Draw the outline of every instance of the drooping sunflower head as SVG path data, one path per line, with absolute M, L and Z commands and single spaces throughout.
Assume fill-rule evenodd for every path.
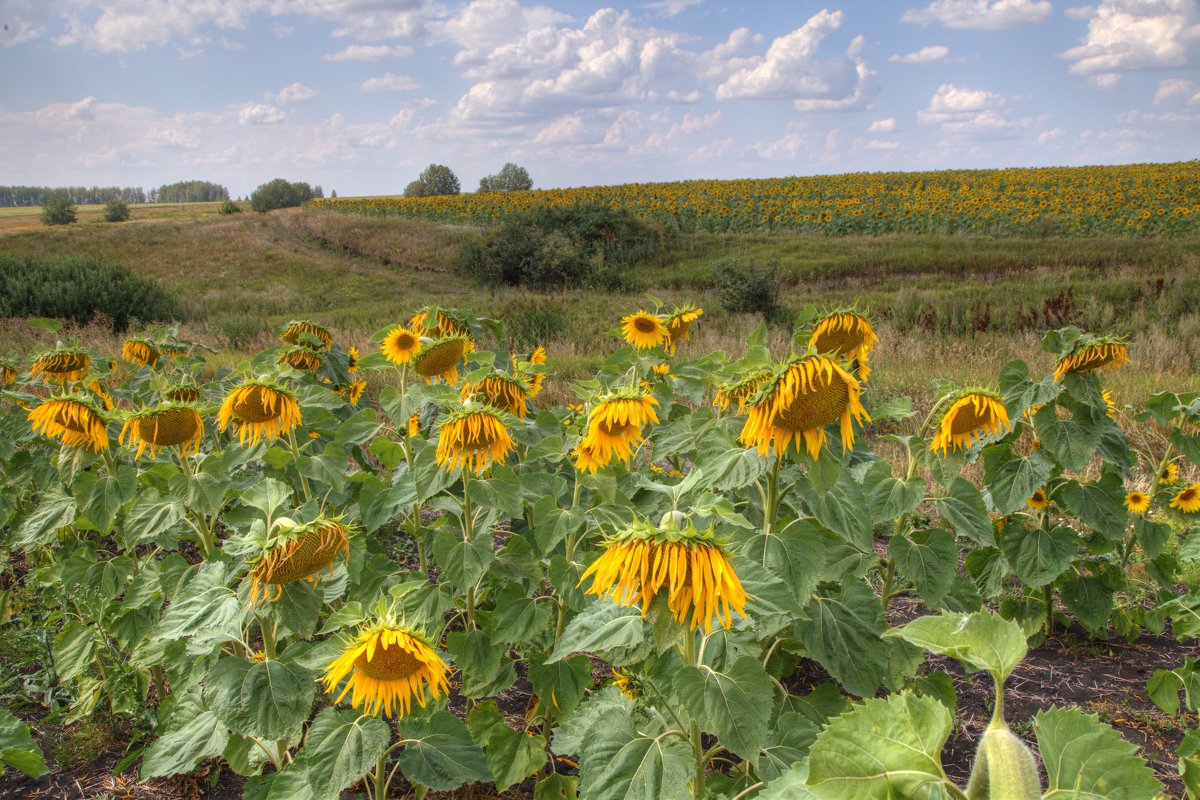
M 159 447 L 180 446 L 182 456 L 198 453 L 203 439 L 204 428 L 202 419 L 193 407 L 187 405 L 169 403 L 153 409 L 145 410 L 129 415 L 119 435 L 119 444 L 124 445 L 128 436 L 129 445 L 137 444 L 136 458 L 140 458 L 148 446 L 150 450 L 150 457 L 154 458 Z
M 167 387 L 162 392 L 162 396 L 169 401 L 181 403 L 190 403 L 198 401 L 201 396 L 201 390 L 195 383 L 182 383 Z
M 577 469 L 594 472 L 610 463 L 614 457 L 627 463 L 631 460 L 634 448 L 644 440 L 643 427 L 659 421 L 655 408 L 659 403 L 645 388 L 639 387 L 613 392 L 600 398 L 590 412 L 582 441 L 575 452 Z
M 390 361 L 399 365 L 410 363 L 420 352 L 422 348 L 421 338 L 418 332 L 400 325 L 393 328 L 386 334 L 380 349 L 384 356 Z
M 711 530 L 699 531 L 689 520 L 685 526 L 670 523 L 658 529 L 647 521 L 636 521 L 632 526 L 607 539 L 604 551 L 581 576 L 580 585 L 591 576 L 592 581 L 587 593 L 610 598 L 621 606 L 640 605 L 643 616 L 647 614 L 656 595 L 665 590 L 668 607 L 676 622 L 693 630 L 699 627 L 710 633 L 714 616 L 722 627 L 728 629 L 732 624 L 732 611 L 744 616 L 748 598 L 723 548 Z
M 297 370 L 305 372 L 313 372 L 321 366 L 321 359 L 317 352 L 307 347 L 297 346 L 287 350 L 278 358 L 278 363 L 287 365 Z
M 139 337 L 125 339 L 122 345 L 122 358 L 141 367 L 155 368 L 160 357 L 160 351 L 150 339 Z
M 319 341 L 325 350 L 331 350 L 333 338 L 331 332 L 326 328 L 310 320 L 292 320 L 284 325 L 280 334 L 281 341 L 286 344 L 297 345 L 313 348 L 317 345 L 304 337 L 305 333 Z
M 505 373 L 497 372 L 485 377 L 476 384 L 464 383 L 460 393 L 463 400 L 476 396 L 486 405 L 502 410 L 523 420 L 528 412 L 527 402 L 530 396 L 528 387 L 521 378 Z
M 680 308 L 676 308 L 667 318 L 665 322 L 668 333 L 666 345 L 669 352 L 674 356 L 678 342 L 687 341 L 690 337 L 690 325 L 704 314 L 703 309 L 690 305 L 686 305 Z
M 107 450 L 109 444 L 105 419 L 86 397 L 80 394 L 54 395 L 29 411 L 27 417 L 34 433 L 61 440 L 67 446 L 84 448 L 97 452 Z
M 1039 512 L 1045 510 L 1049 504 L 1049 500 L 1046 492 L 1042 489 L 1037 489 L 1027 501 L 1029 507 Z
M 346 641 L 343 651 L 326 669 L 322 679 L 326 693 L 333 695 L 344 679 L 345 684 L 333 703 L 339 703 L 349 692 L 352 706 L 371 716 L 405 717 L 415 703 L 424 709 L 429 699 L 436 701 L 442 696 L 449 694 L 448 667 L 420 632 L 388 614 L 381 619 L 360 629 L 355 637 Z
M 716 388 L 713 405 L 725 412 L 733 402 L 737 403 L 737 414 L 741 415 L 745 414 L 748 401 L 756 394 L 765 382 L 772 378 L 774 372 L 767 367 L 753 372 L 745 377 L 721 384 Z
M 88 390 L 101 404 L 105 411 L 111 411 L 115 408 L 115 403 L 111 395 L 100 379 L 94 379 L 88 385 Z
M 760 455 L 766 456 L 773 444 L 776 457 L 781 457 L 794 440 L 798 452 L 804 446 L 811 457 L 816 460 L 826 441 L 825 427 L 838 421 L 844 453 L 854 446 L 853 422 L 870 422 L 870 416 L 860 402 L 861 384 L 834 360 L 822 355 L 807 355 L 786 363 L 761 385 L 760 389 L 746 405 L 749 409 L 746 423 L 740 435 L 741 442 L 749 447 L 756 447 Z
M 450 471 L 460 467 L 480 473 L 495 463 L 504 463 L 507 453 L 515 446 L 499 410 L 488 406 L 470 405 L 451 413 L 439 424 L 438 441 L 435 457 L 437 463 Z
M 219 430 L 224 431 L 233 421 L 238 423 L 240 443 L 244 444 L 248 437 L 252 445 L 257 445 L 263 438 L 269 442 L 294 429 L 301 421 L 301 413 L 297 400 L 291 393 L 279 386 L 263 381 L 248 381 L 229 393 L 219 409 L 217 421 Z
M 430 337 L 437 338 L 448 336 L 462 336 L 469 339 L 473 338 L 471 326 L 461 315 L 453 310 L 437 308 L 435 313 L 435 307 L 427 306 L 415 312 L 408 322 L 410 329 L 426 332 Z
M 1105 336 L 1082 335 L 1075 343 L 1070 351 L 1058 360 L 1054 374 L 1055 380 L 1061 380 L 1069 373 L 1089 373 L 1099 369 L 1114 369 L 1129 362 L 1127 342 L 1117 337 Z
M 15 382 L 18 376 L 18 370 L 16 364 L 5 360 L 0 360 L 0 386 L 6 385 L 10 385 Z
M 251 584 L 249 603 L 251 607 L 260 601 L 273 602 L 281 596 L 285 585 L 305 579 L 313 583 L 319 582 L 328 570 L 328 577 L 332 577 L 339 557 L 349 560 L 349 531 L 339 520 L 322 517 L 305 524 L 298 524 L 286 517 L 276 520 L 264 549 L 250 570 Z
M 856 361 L 858 366 L 858 374 L 864 382 L 869 376 L 868 355 L 877 343 L 878 339 L 868 319 L 863 315 L 852 310 L 839 310 L 828 313 L 816 321 L 809 342 L 809 348 L 818 353 L 832 354 L 844 359 Z
M 1169 507 L 1187 513 L 1195 513 L 1200 512 L 1200 483 L 1194 483 L 1184 488 L 1173 497 L 1170 502 Z
M 91 364 L 91 358 L 84 350 L 77 348 L 61 348 L 45 351 L 33 357 L 30 367 L 30 376 L 35 379 L 40 377 L 44 382 L 60 383 L 81 380 L 86 374 Z
M 1106 408 L 1106 414 L 1110 419 L 1114 418 L 1117 409 L 1117 405 L 1110 390 L 1106 388 L 1102 390 L 1102 398 Z
M 449 385 L 458 385 L 458 365 L 466 356 L 470 342 L 465 336 L 452 335 L 437 339 L 427 344 L 413 360 L 414 370 L 430 383 L 439 378 Z
M 1137 490 L 1133 490 L 1126 494 L 1124 500 L 1124 504 L 1127 510 L 1131 513 L 1141 515 L 1146 513 L 1149 508 L 1151 498 L 1147 493 Z
M 975 441 L 981 441 L 987 438 L 998 438 L 1011 429 L 1011 423 L 1004 405 L 996 394 L 981 390 L 971 390 L 959 393 L 948 406 L 941 419 L 931 443 L 930 450 L 946 455 L 948 451 L 971 447 Z
M 666 344 L 670 335 L 668 330 L 661 316 L 640 309 L 637 313 L 628 315 L 622 318 L 622 334 L 626 342 L 638 348 L 649 349 Z

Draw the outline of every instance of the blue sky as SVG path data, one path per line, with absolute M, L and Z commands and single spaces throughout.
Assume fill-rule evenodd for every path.
M 0 183 L 143 185 L 197 178 L 218 181 L 240 196 L 273 177 L 308 181 L 343 195 L 399 193 L 430 162 L 450 165 L 468 191 L 509 160 L 527 167 L 538 187 L 710 178 L 761 177 L 863 171 L 1175 161 L 1200 158 L 1200 0 L 1100 0 L 1089 5 L 1048 0 L 861 0 L 850 2 L 651 0 L 616 6 L 564 0 L 0 0 L 0 164 Z

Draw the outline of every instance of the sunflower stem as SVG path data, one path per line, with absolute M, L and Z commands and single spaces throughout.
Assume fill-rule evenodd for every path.
M 288 437 L 292 454 L 296 463 L 297 471 L 302 491 L 306 502 L 311 501 L 312 495 L 310 487 L 307 478 L 300 469 L 300 453 L 294 429 L 288 431 Z
M 692 800 L 701 800 L 705 795 L 706 762 L 704 754 L 700 729 L 694 720 L 691 725 L 690 740 L 696 759 L 695 773 L 692 783 Z
M 259 622 L 263 640 L 263 650 L 264 656 L 268 659 L 274 659 L 276 656 L 277 644 L 277 630 L 275 624 L 268 624 L 264 618 L 259 617 Z
M 1043 598 L 1045 606 L 1045 633 L 1047 640 L 1053 635 L 1054 627 L 1053 591 L 1052 585 L 1048 583 L 1043 588 Z
M 375 769 L 372 776 L 372 782 L 374 790 L 374 796 L 375 800 L 385 800 L 387 791 L 387 787 L 388 781 L 386 772 L 388 751 L 381 752 L 377 759 Z
M 777 454 L 773 461 L 768 480 L 766 507 L 764 509 L 764 524 L 763 531 L 765 535 L 770 535 L 773 531 L 777 520 L 779 503 L 779 477 L 781 469 L 781 459 Z
M 565 629 L 567 609 L 565 601 L 561 598 L 556 598 L 558 610 L 556 626 L 556 640 L 561 638 Z M 566 538 L 566 563 L 569 571 L 572 565 L 578 541 L 578 532 L 572 531 Z M 578 507 L 581 497 L 582 485 L 580 472 L 576 468 L 572 502 L 569 511 L 573 511 Z

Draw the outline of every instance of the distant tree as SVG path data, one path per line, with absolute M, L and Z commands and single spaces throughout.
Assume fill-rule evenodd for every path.
M 77 218 L 76 208 L 69 194 L 64 191 L 55 191 L 50 194 L 45 203 L 41 216 L 41 221 L 47 225 L 61 225 L 74 223 Z
M 163 185 L 151 192 L 152 202 L 165 203 L 210 202 L 216 202 L 229 199 L 229 193 L 226 187 L 212 182 L 197 180 L 192 180 Z
M 232 200 L 225 200 L 218 209 L 218 213 L 225 215 L 232 214 L 241 213 L 242 209 L 240 205 Z
M 104 207 L 103 216 L 106 222 L 118 222 L 127 221 L 130 217 L 130 210 L 128 204 L 121 200 L 114 198 L 107 201 Z
M 315 197 L 314 190 L 307 182 L 289 182 L 281 178 L 278 178 L 261 185 L 250 195 L 250 203 L 253 210 L 261 213 L 276 209 L 299 206 Z
M 336 190 L 331 190 L 330 197 L 335 200 L 338 196 Z
M 519 165 L 510 162 L 505 164 L 497 174 L 481 178 L 478 192 L 482 193 L 489 192 L 504 192 L 528 190 L 532 188 L 533 182 L 527 170 Z
M 421 174 L 417 180 L 409 183 L 404 192 L 405 197 L 427 197 L 460 194 L 461 187 L 457 177 L 449 167 L 437 164 L 430 164 Z

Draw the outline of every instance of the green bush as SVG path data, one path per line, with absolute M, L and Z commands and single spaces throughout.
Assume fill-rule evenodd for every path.
M 761 265 L 754 262 L 740 263 L 733 259 L 726 259 L 713 266 L 714 287 L 719 304 L 726 310 L 732 312 L 761 314 L 765 318 L 770 318 L 778 309 L 778 297 L 782 282 L 779 272 L 777 259 L 773 258 Z
M 49 196 L 42 211 L 41 220 L 45 225 L 62 225 L 74 223 L 77 218 L 76 208 L 69 195 L 64 192 L 56 191 Z
M 242 212 L 242 208 L 236 201 L 226 199 L 218 209 L 218 213 L 226 215 L 240 213 Z
M 121 200 L 113 198 L 107 201 L 104 206 L 103 217 L 106 222 L 118 222 L 127 221 L 130 217 L 130 210 L 128 204 Z
M 257 212 L 262 213 L 276 209 L 300 206 L 317 196 L 313 188 L 306 182 L 289 182 L 279 177 L 257 187 L 250 197 L 251 209 Z
M 86 324 L 98 314 L 111 319 L 114 332 L 123 332 L 135 320 L 144 322 L 177 320 L 181 315 L 175 299 L 155 282 L 133 275 L 125 268 L 107 263 L 95 257 L 56 257 L 0 255 L 0 317 L 53 317 Z

